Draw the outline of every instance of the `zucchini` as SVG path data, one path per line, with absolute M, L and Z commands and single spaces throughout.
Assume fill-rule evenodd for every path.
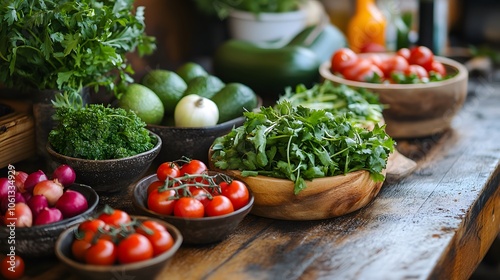
M 214 74 L 226 83 L 237 82 L 242 83 L 250 87 L 259 95 L 276 97 L 283 94 L 286 87 L 294 87 L 298 84 L 310 86 L 320 81 L 320 77 L 318 69 L 323 62 L 329 59 L 333 52 L 342 47 L 346 46 L 345 38 L 341 32 L 330 24 L 320 26 L 313 26 L 305 29 L 297 35 L 286 45 L 278 48 L 272 47 L 267 47 L 240 40 L 228 40 L 218 47 L 214 55 L 213 64 Z

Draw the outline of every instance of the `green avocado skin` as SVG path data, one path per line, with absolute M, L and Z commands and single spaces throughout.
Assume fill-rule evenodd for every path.
M 346 46 L 345 36 L 333 25 L 327 24 L 319 35 L 310 43 L 306 45 L 306 40 L 309 34 L 314 31 L 314 26 L 305 29 L 297 35 L 286 45 L 280 48 L 264 47 L 240 40 L 228 40 L 218 47 L 214 55 L 213 66 L 215 75 L 226 83 L 235 82 L 243 83 L 251 88 L 259 95 L 276 97 L 284 93 L 285 87 L 294 87 L 299 84 L 310 86 L 320 81 L 319 66 L 324 62 L 330 59 L 331 55 L 338 49 Z

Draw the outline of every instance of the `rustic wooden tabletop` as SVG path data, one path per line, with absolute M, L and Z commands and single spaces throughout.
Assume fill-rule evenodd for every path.
M 417 169 L 407 177 L 397 180 L 387 180 L 375 200 L 361 210 L 341 217 L 317 221 L 285 221 L 263 218 L 252 215 L 247 216 L 235 231 L 221 242 L 203 246 L 182 246 L 169 265 L 165 267 L 158 279 L 409 279 L 468 279 L 486 253 L 492 242 L 500 231 L 500 219 L 495 216 L 500 210 L 500 84 L 478 81 L 470 85 L 470 92 L 464 107 L 453 122 L 452 128 L 441 134 L 420 139 L 398 140 L 398 151 L 417 162 Z M 29 260 L 25 279 L 74 279 L 73 274 L 54 258 L 48 258 L 41 260 Z M 100 201 L 134 213 L 128 191 L 112 197 L 102 197 Z

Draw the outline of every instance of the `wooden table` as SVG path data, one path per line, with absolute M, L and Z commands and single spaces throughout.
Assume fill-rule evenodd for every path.
M 472 87 L 465 106 L 454 120 L 452 129 L 442 134 L 427 138 L 408 140 L 398 140 L 398 150 L 418 163 L 418 169 L 406 178 L 394 181 L 386 181 L 377 198 L 366 207 L 354 213 L 342 217 L 325 220 L 304 222 L 272 220 L 251 215 L 247 216 L 235 232 L 222 242 L 204 246 L 183 246 L 157 279 L 385 279 L 468 279 L 489 248 L 500 228 L 500 189 L 500 84 L 488 84 L 478 81 Z M 69 271 L 54 259 L 34 261 L 27 272 L 27 279 L 74 279 Z M 129 200 L 115 198 L 103 198 L 103 202 L 119 204 L 122 209 L 133 211 Z

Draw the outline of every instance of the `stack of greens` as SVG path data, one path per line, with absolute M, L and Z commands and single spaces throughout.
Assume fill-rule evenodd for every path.
M 394 149 L 395 141 L 385 133 L 384 126 L 377 125 L 371 130 L 354 125 L 353 114 L 334 114 L 326 110 L 317 110 L 299 106 L 293 106 L 287 99 L 279 102 L 273 107 L 262 107 L 260 112 L 245 112 L 246 119 L 243 125 L 234 129 L 230 132 L 214 141 L 211 160 L 216 168 L 222 169 L 241 170 L 243 176 L 249 176 L 262 175 L 279 178 L 286 178 L 295 182 L 294 193 L 298 193 L 306 187 L 306 180 L 323 177 L 334 176 L 360 170 L 368 170 L 375 181 L 384 181 L 384 176 L 382 172 L 386 166 L 389 155 Z

